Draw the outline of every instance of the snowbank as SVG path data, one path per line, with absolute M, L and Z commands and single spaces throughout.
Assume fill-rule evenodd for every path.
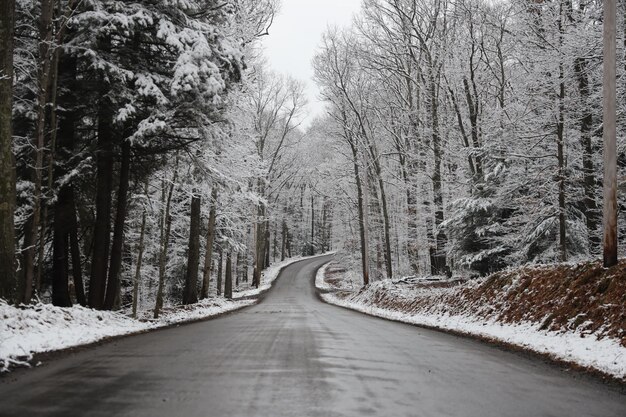
M 316 274 L 315 281 L 315 285 L 317 289 L 325 291 L 329 291 L 333 289 L 331 285 L 326 282 L 324 278 L 330 265 L 330 263 L 326 263 L 320 268 L 318 270 Z
M 602 327 L 590 326 L 591 320 L 580 319 L 581 313 L 572 308 L 567 311 L 571 316 L 566 325 L 554 326 L 560 317 L 557 309 L 567 304 L 564 300 L 572 293 L 572 289 L 562 290 L 563 294 L 550 293 L 554 306 L 551 310 L 543 309 L 536 312 L 527 304 L 528 298 L 540 300 L 542 295 L 539 287 L 520 278 L 503 284 L 499 292 L 494 290 L 493 278 L 484 281 L 435 285 L 428 285 L 386 280 L 377 282 L 357 291 L 347 291 L 339 289 L 329 292 L 329 284 L 320 273 L 315 282 L 323 291 L 322 298 L 327 302 L 375 316 L 402 322 L 476 336 L 521 347 L 587 368 L 595 369 L 619 379 L 626 380 L 626 348 L 620 334 L 606 331 L 614 325 L 613 315 L 607 314 Z M 542 312 L 541 320 L 532 314 Z M 516 273 L 509 273 L 509 277 L 497 277 L 506 280 Z M 521 309 L 529 314 L 518 314 Z M 541 276 L 542 270 L 536 273 Z
M 194 321 L 210 317 L 247 306 L 255 302 L 251 300 L 229 301 L 224 299 L 210 298 L 193 305 L 176 308 L 163 309 L 160 319 L 141 321 L 116 312 L 100 311 L 77 306 L 69 308 L 56 307 L 49 304 L 41 304 L 25 306 L 18 308 L 7 304 L 4 300 L 0 300 L 0 372 L 7 371 L 11 365 L 27 365 L 35 353 L 47 352 L 92 343 L 107 338 L 141 332 L 168 326 L 173 324 Z

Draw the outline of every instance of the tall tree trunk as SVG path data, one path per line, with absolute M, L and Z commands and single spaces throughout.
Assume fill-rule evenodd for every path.
M 219 255 L 217 271 L 216 284 L 217 288 L 216 292 L 218 296 L 222 295 L 222 283 L 223 261 L 223 251 L 221 247 L 219 249 Z
M 283 218 L 282 222 L 281 243 L 281 262 L 285 260 L 285 256 L 287 239 L 287 225 L 285 220 Z
M 131 147 L 130 143 L 127 139 L 122 146 L 120 174 L 116 213 L 113 239 L 111 249 L 109 275 L 106 290 L 106 294 L 104 304 L 105 309 L 110 310 L 114 307 L 119 289 L 119 278 L 122 262 L 122 255 L 124 243 L 124 230 L 127 213 L 129 180 L 130 182 Z
M 374 172 L 376 176 L 380 193 L 380 202 L 383 215 L 383 221 L 384 239 L 385 251 L 384 255 L 387 278 L 390 279 L 393 277 L 392 260 L 390 230 L 390 220 L 387 201 L 382 173 L 382 169 L 378 157 L 378 153 L 373 144 L 369 142 L 369 149 L 373 162 Z
M 53 261 L 52 276 L 53 298 L 60 305 L 67 306 L 69 297 L 67 293 L 69 274 L 68 259 L 72 256 L 72 268 L 77 301 L 82 305 L 85 305 L 80 255 L 75 260 L 73 242 L 77 237 L 77 225 L 73 186 L 71 180 L 64 182 L 58 193 L 54 210 L 53 229 Z M 76 59 L 64 53 L 60 58 L 60 69 L 63 74 L 64 93 L 59 96 L 60 114 L 58 137 L 58 151 L 60 162 L 54 170 L 54 178 L 58 182 L 67 175 L 69 170 L 67 166 L 74 153 L 76 113 L 72 108 L 75 104 L 72 92 L 76 87 Z
M 444 221 L 444 214 L 441 169 L 442 157 L 441 139 L 439 128 L 437 93 L 437 86 L 432 67 L 429 82 L 430 96 L 430 109 L 434 163 L 432 178 L 433 188 L 433 200 L 435 208 L 435 246 L 431 251 L 430 255 L 431 261 L 431 272 L 435 275 L 440 275 L 448 272 L 445 249 L 447 238 L 440 226 Z
M 311 256 L 315 255 L 315 216 L 314 197 L 312 193 L 311 195 L 311 229 L 310 246 L 310 250 L 309 255 Z
M 365 210 L 366 208 L 364 202 L 363 187 L 361 181 L 361 176 L 359 170 L 359 161 L 358 150 L 353 139 L 348 139 L 352 152 L 354 173 L 357 190 L 358 207 L 361 254 L 362 265 L 363 283 L 364 286 L 369 284 L 369 262 L 368 243 L 366 237 Z M 347 138 L 350 133 L 345 131 Z
M 70 194 L 69 201 L 71 212 L 70 245 L 72 264 L 72 273 L 76 298 L 77 302 L 82 306 L 87 306 L 87 301 L 85 295 L 84 288 L 80 250 L 78 236 L 78 227 L 75 203 L 74 192 L 72 188 L 70 188 Z
M 242 269 L 243 281 L 247 283 L 249 280 L 249 254 L 248 245 L 246 244 L 245 246 L 242 263 Z M 249 224 L 247 228 L 246 237 L 249 242 L 250 236 L 252 233 L 252 229 Z
M 70 230 L 71 226 L 70 219 L 72 215 L 71 210 L 72 208 L 69 194 L 72 189 L 68 186 L 63 186 L 60 191 L 55 209 L 55 218 L 53 232 L 53 264 L 52 287 L 52 301 L 55 306 L 68 307 L 72 305 L 69 292 L 68 278 L 69 274 L 70 242 Z
M 274 228 L 272 250 L 272 263 L 276 261 L 277 254 L 278 250 L 278 228 L 276 220 L 274 223 Z
M 211 198 L 210 202 L 211 206 L 209 214 L 207 238 L 206 239 L 206 246 L 204 263 L 201 295 L 201 299 L 206 299 L 209 295 L 209 289 L 212 261 L 215 233 L 217 200 L 218 196 L 217 189 L 217 185 L 214 185 L 211 194 Z
M 264 268 L 265 252 L 265 220 L 266 211 L 264 203 L 259 203 L 259 206 L 257 210 L 257 223 L 255 229 L 255 249 L 254 260 L 253 279 L 252 283 L 253 287 L 258 288 L 261 283 L 261 275 Z
M 0 297 L 10 301 L 14 301 L 16 288 L 15 255 L 15 239 L 14 216 L 16 192 L 15 187 L 15 169 L 12 145 L 12 109 L 13 87 L 13 59 L 15 4 L 15 0 L 5 0 L 0 3 L 0 236 L 3 236 L 0 240 Z
M 481 145 L 479 134 L 478 118 L 479 114 L 479 99 L 475 82 L 474 66 L 473 61 L 473 54 L 472 52 L 470 63 L 470 69 L 472 86 L 471 90 L 467 78 L 463 79 L 464 87 L 470 120 L 472 144 L 475 163 L 475 168 L 476 176 L 475 181 L 482 182 L 483 178 L 483 169 L 482 156 L 480 151 Z
M 457 121 L 462 140 L 463 145 L 466 149 L 470 150 L 470 144 L 461 113 L 456 97 L 452 88 L 448 89 L 450 99 L 453 105 L 453 108 L 457 117 Z M 472 178 L 476 178 L 476 169 L 472 157 L 471 152 L 467 157 L 469 167 Z M 471 102 L 471 96 L 469 96 L 470 104 Z
M 326 198 L 324 198 L 322 206 L 321 241 L 321 253 L 324 253 L 328 251 L 327 242 L 327 222 L 328 218 L 327 207 L 327 202 Z
M 53 258 L 52 304 L 61 307 L 71 307 L 71 301 L 68 286 L 69 257 L 68 253 L 69 243 L 69 233 L 61 232 L 55 229 L 58 227 L 55 223 L 55 228 L 53 239 L 53 246 L 56 257 Z
M 169 238 L 171 230 L 171 217 L 170 213 L 171 201 L 178 173 L 178 157 L 177 155 L 175 172 L 167 194 L 167 198 L 162 198 L 162 202 L 165 206 L 160 226 L 161 230 L 159 264 L 159 280 L 154 311 L 154 318 L 158 318 L 164 301 L 164 290 L 167 261 L 167 256 L 169 248 Z M 163 182 L 163 191 L 166 187 L 165 179 Z M 165 197 L 165 191 L 162 196 Z
M 140 238 L 138 247 L 138 251 L 136 267 L 133 285 L 133 291 L 132 314 L 133 318 L 137 318 L 138 299 L 139 293 L 139 289 L 141 278 L 141 269 L 143 260 L 144 246 L 145 231 L 146 221 L 146 212 L 144 209 L 142 216 L 142 220 L 140 232 Z
M 200 226 L 201 204 L 201 198 L 197 195 L 193 195 L 191 203 L 190 230 L 190 234 L 188 254 L 187 271 L 185 283 L 185 287 L 183 293 L 183 304 L 186 305 L 196 303 L 198 299 L 197 293 L 198 281 L 199 255 L 200 245 Z
M 49 149 L 47 167 L 47 190 L 51 191 L 53 187 L 54 177 L 54 164 L 58 133 L 58 112 L 57 105 L 58 89 L 59 63 L 61 56 L 61 49 L 57 47 L 52 54 L 48 80 L 49 82 L 49 110 L 48 108 L 50 122 L 49 135 Z M 46 237 L 46 233 L 48 229 L 48 210 L 50 206 L 49 202 L 44 200 L 41 204 L 42 214 L 41 218 L 40 235 L 38 250 L 38 256 L 35 280 L 35 290 L 38 295 L 41 288 L 45 253 Z
M 96 175 L 96 216 L 93 237 L 93 246 L 89 292 L 89 304 L 92 308 L 99 309 L 103 307 L 108 268 L 110 244 L 111 214 L 113 180 L 112 175 L 114 166 L 113 149 L 113 113 L 112 104 L 108 96 L 110 89 L 106 81 L 102 80 L 101 85 L 98 113 L 98 126 L 97 133 L 98 137 L 96 159 L 97 170 Z
M 408 61 L 407 66 L 409 73 L 405 80 L 407 85 L 407 98 L 409 118 L 409 132 L 404 142 L 404 146 L 407 154 L 405 158 L 406 169 L 403 169 L 403 177 L 406 189 L 407 215 L 407 252 L 409 264 L 413 273 L 418 274 L 420 269 L 419 266 L 419 251 L 417 214 L 418 204 L 416 183 L 418 170 L 419 166 L 417 158 L 411 152 L 417 152 L 417 146 L 420 142 L 418 109 L 416 109 L 417 97 L 419 94 L 418 88 L 414 88 L 412 76 L 413 70 L 415 66 Z
M 264 242 L 264 258 L 263 267 L 264 269 L 270 266 L 270 260 L 271 240 L 270 231 L 271 225 L 269 221 L 266 221 L 264 227 L 265 231 Z
M 224 292 L 224 296 L 228 299 L 232 299 L 233 293 L 232 270 L 231 253 L 229 250 L 226 257 L 225 278 L 224 286 L 225 284 Z
M 235 277 L 235 288 L 238 288 L 240 283 L 240 281 L 238 272 L 237 268 L 238 269 L 240 255 L 241 254 L 237 253 L 236 254 L 234 265 L 234 271 L 233 273 Z
M 54 9 L 52 0 L 41 0 L 41 12 L 39 20 L 39 46 L 37 108 L 36 127 L 35 131 L 36 141 L 34 145 L 34 164 L 31 171 L 31 175 L 34 186 L 33 205 L 31 217 L 26 225 L 25 232 L 23 266 L 24 274 L 21 293 L 22 301 L 26 303 L 30 302 L 35 278 L 35 255 L 38 242 L 38 234 L 41 218 L 41 209 L 43 173 L 43 158 L 45 142 L 46 110 L 49 94 L 49 82 L 51 62 L 50 54 L 53 35 L 52 28 L 53 13 Z

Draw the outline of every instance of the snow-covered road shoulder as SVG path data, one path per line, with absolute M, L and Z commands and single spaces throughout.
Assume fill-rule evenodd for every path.
M 531 321 L 521 318 L 516 321 L 504 320 L 502 311 L 497 312 L 497 300 L 481 299 L 486 310 L 472 307 L 473 300 L 467 297 L 456 305 L 451 299 L 463 297 L 464 291 L 471 287 L 479 291 L 480 283 L 471 283 L 445 287 L 431 287 L 420 285 L 406 285 L 386 280 L 377 282 L 357 291 L 345 291 L 345 289 L 333 289 L 324 278 L 325 271 L 329 268 L 328 263 L 325 268 L 319 270 L 316 279 L 316 285 L 320 290 L 320 295 L 325 302 L 390 320 L 472 336 L 538 353 L 558 361 L 567 363 L 607 375 L 615 379 L 626 382 L 626 347 L 622 344 L 620 339 L 592 332 L 583 326 L 571 326 L 556 329 L 549 326 L 553 313 L 548 312 L 543 320 Z M 484 312 L 491 309 L 489 315 Z M 575 322 L 576 315 L 570 322 Z
M 138 320 L 118 312 L 100 311 L 78 306 L 63 308 L 41 303 L 18 308 L 7 304 L 4 300 L 0 300 L 0 372 L 4 372 L 16 365 L 28 366 L 34 354 L 59 350 L 90 344 L 109 338 L 143 332 L 182 323 L 196 321 L 212 317 L 253 304 L 253 300 L 231 301 L 219 298 L 210 298 L 193 305 L 164 309 L 159 319 L 145 320 Z
M 260 287 L 233 293 L 233 300 L 213 297 L 188 306 L 171 306 L 163 308 L 158 319 L 152 319 L 152 311 L 142 311 L 138 320 L 119 312 L 100 311 L 78 306 L 63 308 L 41 303 L 34 305 L 15 307 L 0 299 L 0 372 L 4 372 L 15 366 L 29 366 L 35 354 L 60 350 L 90 344 L 110 338 L 139 333 L 165 327 L 207 319 L 255 304 L 259 295 L 269 290 L 284 268 L 292 264 L 312 257 L 295 257 L 276 264 L 263 271 Z

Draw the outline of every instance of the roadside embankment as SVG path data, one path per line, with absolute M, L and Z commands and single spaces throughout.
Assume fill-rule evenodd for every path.
M 348 284 L 341 278 L 351 276 L 334 261 L 319 270 L 316 282 L 322 298 L 327 302 L 380 317 L 472 336 L 538 353 L 558 361 L 603 374 L 622 381 L 626 380 L 626 260 L 614 268 L 604 269 L 599 262 L 526 267 L 497 273 L 483 279 L 430 281 L 424 278 L 377 281 L 361 289 Z

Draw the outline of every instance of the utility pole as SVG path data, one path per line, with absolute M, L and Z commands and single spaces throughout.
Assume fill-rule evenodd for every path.
M 603 111 L 604 169 L 604 198 L 603 221 L 604 235 L 603 242 L 604 248 L 603 252 L 604 264 L 606 268 L 616 265 L 618 261 L 617 254 L 617 167 L 616 144 L 616 12 L 616 0 L 604 0 L 604 25 L 603 76 Z

